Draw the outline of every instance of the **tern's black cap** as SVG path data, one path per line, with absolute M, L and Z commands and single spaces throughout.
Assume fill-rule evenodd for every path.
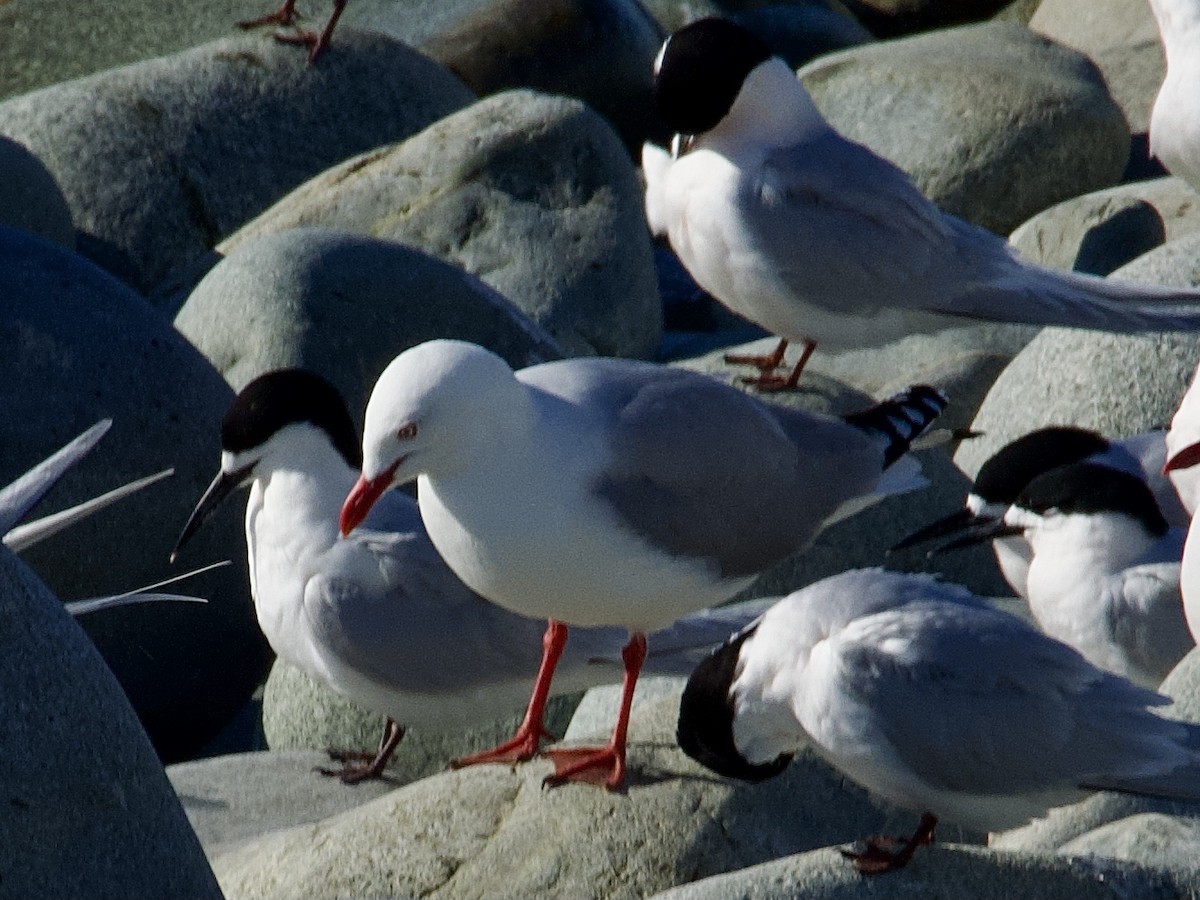
M 290 368 L 270 371 L 259 376 L 245 386 L 235 399 L 223 419 L 221 433 L 223 449 L 233 453 L 243 452 L 261 446 L 280 430 L 291 424 L 309 423 L 325 431 L 333 445 L 353 469 L 361 468 L 361 448 L 353 421 L 344 400 L 336 388 L 321 376 L 307 370 Z
M 1148 485 L 1138 476 L 1097 463 L 1079 463 L 1056 468 L 1033 479 L 1016 500 L 1017 506 L 1040 514 L 1055 509 L 1065 514 L 1095 514 L 1112 512 L 1124 514 L 1141 522 L 1150 533 L 1159 536 L 1165 534 L 1169 528 Z
M 716 126 L 729 111 L 750 72 L 773 55 L 769 46 L 750 32 L 729 20 L 718 18 L 704 18 L 688 25 L 672 34 L 664 45 L 655 78 L 655 95 L 659 114 L 674 132 L 690 135 L 700 134 Z
M 1037 476 L 1052 469 L 1081 461 L 1108 448 L 1109 442 L 1096 432 L 1069 426 L 1054 426 L 1036 430 L 1016 439 L 999 450 L 981 466 L 972 488 L 973 493 L 989 503 L 1011 505 L 1024 488 Z
M 791 763 L 792 754 L 782 754 L 773 761 L 762 764 L 752 764 L 741 755 L 734 742 L 733 725 L 736 712 L 731 692 L 743 643 L 755 632 L 753 627 L 738 635 L 702 661 L 689 678 L 682 695 L 676 734 L 679 745 L 686 754 L 706 767 L 722 775 L 756 783 L 779 774 Z

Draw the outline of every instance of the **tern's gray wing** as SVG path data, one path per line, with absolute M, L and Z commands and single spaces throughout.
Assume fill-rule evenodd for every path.
M 1018 619 L 998 611 L 920 602 L 855 620 L 834 640 L 839 688 L 866 706 L 901 762 L 926 783 L 938 789 L 975 794 L 1015 794 L 1066 789 L 1129 776 L 1161 763 L 1164 730 L 1181 727 L 1152 715 L 1145 707 L 1165 704 L 1168 699 L 1092 667 L 1077 652 L 1045 636 Z
M 1127 569 L 1107 580 L 1099 602 L 1105 611 L 1113 643 L 1121 648 L 1130 665 L 1143 673 L 1137 680 L 1142 683 L 1152 681 L 1156 686 L 1194 645 L 1185 617 L 1180 590 L 1180 563 L 1157 563 L 1138 566 Z
M 860 145 L 831 132 L 800 145 L 769 153 L 756 179 L 747 188 L 753 194 L 743 206 L 756 243 L 764 248 L 784 281 L 789 282 L 808 303 L 830 306 L 831 311 L 869 313 L 881 306 L 922 305 L 923 290 L 912 295 L 904 290 L 906 285 L 922 286 L 943 256 L 953 251 L 953 235 L 942 212 L 921 193 L 902 170 Z M 880 285 L 888 286 L 881 303 Z
M 793 411 L 777 411 L 720 381 L 691 371 L 615 360 L 572 360 L 523 370 L 521 375 L 587 405 L 605 415 L 607 456 L 592 489 L 629 528 L 654 545 L 676 555 L 711 561 L 724 578 L 750 576 L 795 551 L 816 534 L 825 520 L 847 499 L 870 491 L 882 473 L 882 449 L 862 431 L 839 420 Z
M 397 491 L 381 497 L 365 524 L 333 546 L 318 575 L 309 579 L 305 589 L 305 611 L 316 640 L 337 656 L 339 661 L 379 684 L 428 693 L 453 692 L 478 684 L 513 678 L 529 678 L 536 672 L 545 622 L 514 615 L 471 592 L 446 565 L 425 533 L 416 503 Z
M 1003 237 L 938 210 L 901 170 L 864 147 L 831 132 L 806 143 L 771 153 L 747 190 L 754 192 L 744 205 L 745 224 L 770 257 L 779 277 L 805 302 L 835 312 L 868 317 L 887 308 L 976 319 L 1033 324 L 1100 328 L 1113 331 L 1192 330 L 1200 326 L 1200 295 L 1193 291 L 1129 284 L 1048 269 L 1021 261 Z M 1155 308 L 1165 300 L 1187 305 L 1174 309 Z

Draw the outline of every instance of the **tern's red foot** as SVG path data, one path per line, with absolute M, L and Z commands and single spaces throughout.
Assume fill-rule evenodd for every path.
M 610 790 L 619 790 L 623 784 L 625 776 L 625 757 L 624 748 L 615 748 L 611 745 L 603 747 L 588 747 L 553 749 L 547 750 L 545 755 L 551 758 L 555 765 L 555 773 L 543 779 L 543 786 L 551 787 L 570 782 L 584 782 L 605 787 Z
M 250 29 L 268 25 L 285 26 L 291 25 L 296 18 L 295 7 L 295 0 L 286 0 L 278 10 L 255 19 L 237 22 L 239 28 Z
M 330 748 L 326 751 L 332 760 L 343 763 L 340 769 L 318 767 L 316 771 L 325 776 L 338 777 L 344 784 L 354 784 L 376 778 L 383 778 L 386 767 L 404 734 L 405 729 L 388 718 L 378 751 L 374 753 L 366 751 L 339 749 Z
M 934 831 L 937 821 L 936 817 L 929 813 L 923 813 L 919 826 L 911 838 L 900 838 L 877 836 L 858 842 L 853 846 L 840 851 L 845 858 L 852 860 L 859 872 L 868 875 L 877 875 L 903 868 L 910 860 L 918 847 L 932 843 L 934 839 Z
M 775 350 L 770 354 L 762 355 L 744 354 L 727 354 L 723 357 L 726 364 L 735 365 L 748 365 L 757 368 L 764 373 L 769 372 L 782 365 L 786 348 L 788 344 L 787 339 L 781 339 Z
M 334 29 L 345 7 L 347 0 L 334 0 L 334 10 L 326 24 L 319 34 L 308 31 L 300 31 L 293 34 L 276 34 L 276 40 L 285 43 L 305 46 L 309 48 L 308 64 L 313 66 L 329 46 Z

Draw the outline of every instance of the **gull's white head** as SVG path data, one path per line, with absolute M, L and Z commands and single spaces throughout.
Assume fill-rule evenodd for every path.
M 486 451 L 496 431 L 507 419 L 509 412 L 517 412 L 522 389 L 505 361 L 482 347 L 467 342 L 443 339 L 426 342 L 403 352 L 388 365 L 374 386 L 365 414 L 362 476 L 346 501 L 341 518 L 342 534 L 348 534 L 386 489 L 409 482 L 423 474 L 450 474 L 468 465 L 476 454 Z

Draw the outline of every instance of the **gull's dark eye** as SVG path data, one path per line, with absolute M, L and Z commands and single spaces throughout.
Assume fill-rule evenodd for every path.
M 417 424 L 414 422 L 408 422 L 396 431 L 396 438 L 399 440 L 406 440 L 414 438 L 417 433 Z

